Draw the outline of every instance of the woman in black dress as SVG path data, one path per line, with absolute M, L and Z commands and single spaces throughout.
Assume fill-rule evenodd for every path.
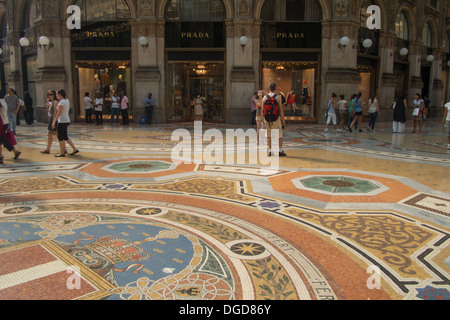
M 407 104 L 406 95 L 402 95 L 397 101 L 394 107 L 393 124 L 393 132 L 396 133 L 401 133 L 405 132 L 406 114 Z

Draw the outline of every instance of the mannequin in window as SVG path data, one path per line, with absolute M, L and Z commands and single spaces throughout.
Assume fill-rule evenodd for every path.
M 94 79 L 94 89 L 95 93 L 96 93 L 100 92 L 101 86 L 101 82 L 100 82 L 98 74 L 95 74 Z
M 105 68 L 105 71 L 102 76 L 102 82 L 103 86 L 109 86 L 111 83 L 111 78 L 109 73 L 109 69 L 107 68 Z
M 303 81 L 303 90 L 302 99 L 302 112 L 304 116 L 309 116 L 309 107 L 308 102 L 310 95 L 309 89 L 306 81 Z
M 126 95 L 127 90 L 126 92 L 126 82 L 124 80 L 122 75 L 119 75 L 119 78 L 117 86 L 117 91 L 119 92 L 124 91 Z

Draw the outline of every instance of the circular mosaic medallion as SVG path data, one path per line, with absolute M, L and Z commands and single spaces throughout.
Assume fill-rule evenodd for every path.
M 332 187 L 337 188 L 351 188 L 355 186 L 355 183 L 347 181 L 339 180 L 327 180 L 322 182 L 323 185 Z
M 243 243 L 239 243 L 234 245 L 230 248 L 232 252 L 238 254 L 238 255 L 249 256 L 257 256 L 262 254 L 267 250 L 261 245 L 256 243 L 244 242 Z
M 136 211 L 136 214 L 141 215 L 155 215 L 160 214 L 164 211 L 160 208 L 144 208 Z
M 297 188 L 326 194 L 339 195 L 376 195 L 389 189 L 375 180 L 363 179 L 349 176 L 309 176 L 292 180 L 294 184 Z
M 3 214 L 10 215 L 22 214 L 31 212 L 33 209 L 32 207 L 24 206 L 20 207 L 15 207 L 4 210 L 3 209 Z
M 161 161 L 124 161 L 126 162 L 121 162 L 108 165 L 101 170 L 103 170 L 115 173 L 132 173 L 139 174 L 159 172 L 170 170 L 172 170 L 177 166 L 174 164 L 169 162 Z

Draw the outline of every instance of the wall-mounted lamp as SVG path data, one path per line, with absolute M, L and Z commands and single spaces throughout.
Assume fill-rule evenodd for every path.
M 141 36 L 138 41 L 140 46 L 142 47 L 144 52 L 146 52 L 146 50 L 149 46 L 149 41 L 147 37 L 143 36 Z
M 408 55 L 409 51 L 407 48 L 402 48 L 400 51 L 400 55 L 403 56 L 404 56 Z
M 447 64 L 450 68 L 450 59 L 447 63 Z M 0 50 L 1 50 L 1 49 L 0 48 Z M 0 52 L 0 54 L 1 54 L 1 53 Z
M 339 42 L 338 46 L 343 52 L 345 49 L 349 44 L 350 42 L 350 39 L 346 36 L 345 36 L 341 38 Z
M 54 46 L 53 43 L 51 43 L 49 38 L 45 36 L 41 36 L 38 41 L 39 48 L 42 48 L 47 52 Z
M 30 42 L 28 38 L 24 37 L 20 39 L 19 42 L 20 46 L 24 47 L 28 47 L 30 44 Z
M 373 43 L 374 42 L 370 39 L 365 39 L 362 44 L 363 44 L 363 47 L 367 49 L 371 47 L 372 47 Z
M 428 55 L 426 59 L 427 59 L 428 62 L 433 62 L 434 60 L 434 56 L 432 55 Z
M 242 48 L 243 53 L 245 49 L 245 48 L 248 44 L 248 40 L 249 41 L 247 37 L 246 36 L 242 36 L 240 39 L 240 43 Z

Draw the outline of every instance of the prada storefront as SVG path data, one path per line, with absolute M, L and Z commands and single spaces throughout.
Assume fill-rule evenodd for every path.
M 97 93 L 101 93 L 105 101 L 104 110 L 105 117 L 110 115 L 111 102 L 110 98 L 114 90 L 119 94 L 123 90 L 131 102 L 132 93 L 131 88 L 131 29 L 128 21 L 131 16 L 129 6 L 105 6 L 99 2 L 86 7 L 85 1 L 77 1 L 82 9 L 83 19 L 83 25 L 81 30 L 73 30 L 71 34 L 72 42 L 72 58 L 74 70 L 75 115 L 81 118 L 85 116 L 84 102 L 85 92 L 90 94 L 91 99 L 95 99 Z M 133 114 L 133 103 L 130 103 L 129 115 Z M 106 9 L 107 14 L 96 17 L 99 12 L 104 13 Z
M 169 122 L 181 122 L 194 120 L 194 100 L 199 94 L 204 102 L 204 111 L 203 120 L 211 122 L 225 122 L 225 50 L 226 46 L 225 25 L 225 10 L 221 1 L 211 1 L 198 8 L 184 11 L 180 2 L 174 2 L 168 8 L 166 12 L 165 34 L 166 58 L 166 76 L 167 118 Z
M 298 4 L 291 1 L 282 1 L 281 5 L 275 1 L 267 1 L 262 9 L 261 52 L 261 79 L 263 88 L 267 88 L 270 82 L 276 82 L 281 92 L 288 100 L 288 93 L 293 94 L 293 98 L 286 101 L 285 114 L 287 120 L 299 121 L 317 121 L 317 104 L 320 94 L 319 71 L 322 41 L 321 10 L 315 1 L 304 1 Z

